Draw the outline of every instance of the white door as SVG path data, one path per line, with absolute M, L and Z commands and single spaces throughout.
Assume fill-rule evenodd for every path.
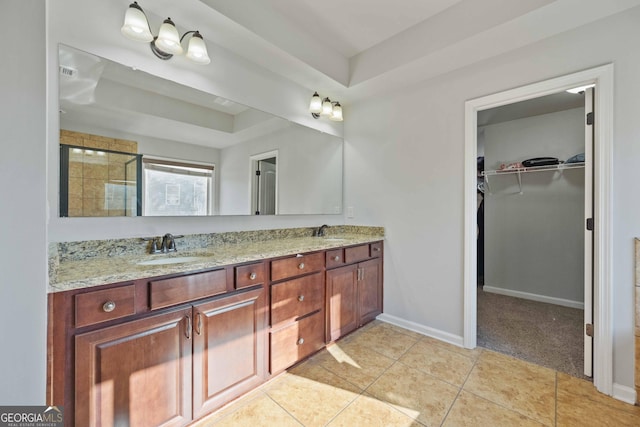
M 259 179 L 258 205 L 260 214 L 265 215 L 272 215 L 276 213 L 276 164 L 268 161 L 261 160 L 259 163 L 260 174 Z M 276 159 L 267 159 L 273 161 Z
M 593 122 L 594 88 L 585 89 L 585 177 L 585 220 L 584 245 L 584 320 L 585 326 L 583 331 L 584 335 L 584 375 L 592 378 L 593 372 L 593 339 L 592 334 L 586 334 L 589 328 L 592 332 L 593 316 L 593 226 L 593 142 L 594 129 Z

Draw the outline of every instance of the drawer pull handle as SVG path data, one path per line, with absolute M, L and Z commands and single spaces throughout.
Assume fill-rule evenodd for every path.
M 305 265 L 304 263 L 300 263 L 298 266 L 298 268 L 302 270 L 303 268 L 304 270 Z
M 257 278 L 257 274 L 253 272 L 249 275 L 250 280 L 255 280 Z
M 299 295 L 297 299 L 299 300 L 297 301 L 303 302 L 305 298 L 304 295 Z
M 113 311 L 116 307 L 116 303 L 113 301 L 108 301 L 104 303 L 102 307 L 103 309 L 103 311 L 108 313 Z
M 340 256 L 336 256 L 332 259 L 335 261 L 339 261 L 340 260 Z
M 304 342 L 304 338 L 299 338 L 297 342 L 298 345 L 302 345 Z

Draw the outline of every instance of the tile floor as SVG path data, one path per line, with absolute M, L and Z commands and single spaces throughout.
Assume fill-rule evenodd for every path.
M 385 323 L 376 320 L 223 409 L 196 423 L 193 427 L 226 426 L 367 426 L 446 426 L 599 426 L 640 426 L 640 408 L 613 399 L 596 392 L 590 382 L 488 350 L 467 350 Z

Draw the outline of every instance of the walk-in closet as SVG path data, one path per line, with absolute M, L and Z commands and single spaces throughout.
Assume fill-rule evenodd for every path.
M 585 178 L 592 179 L 585 171 L 585 93 L 564 92 L 478 112 L 478 165 L 479 211 L 478 272 L 478 345 L 543 365 L 580 377 L 584 375 L 584 343 L 583 336 L 585 277 Z

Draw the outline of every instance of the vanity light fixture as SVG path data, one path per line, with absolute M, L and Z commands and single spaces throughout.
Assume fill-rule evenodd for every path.
M 320 118 L 322 116 L 327 117 L 333 121 L 343 121 L 342 108 L 339 102 L 333 102 L 326 96 L 323 100 L 317 92 L 314 92 L 310 102 L 309 110 L 312 116 L 316 119 Z
M 180 36 L 171 18 L 167 18 L 160 27 L 158 36 L 153 36 L 147 17 L 142 8 L 134 1 L 127 10 L 121 30 L 122 34 L 131 40 L 143 42 L 149 42 L 152 51 L 160 59 L 167 60 L 184 52 L 182 45 L 182 41 L 186 36 L 190 35 L 186 53 L 186 57 L 199 64 L 205 65 L 211 63 L 202 35 L 196 30 L 187 31 L 181 36 Z

